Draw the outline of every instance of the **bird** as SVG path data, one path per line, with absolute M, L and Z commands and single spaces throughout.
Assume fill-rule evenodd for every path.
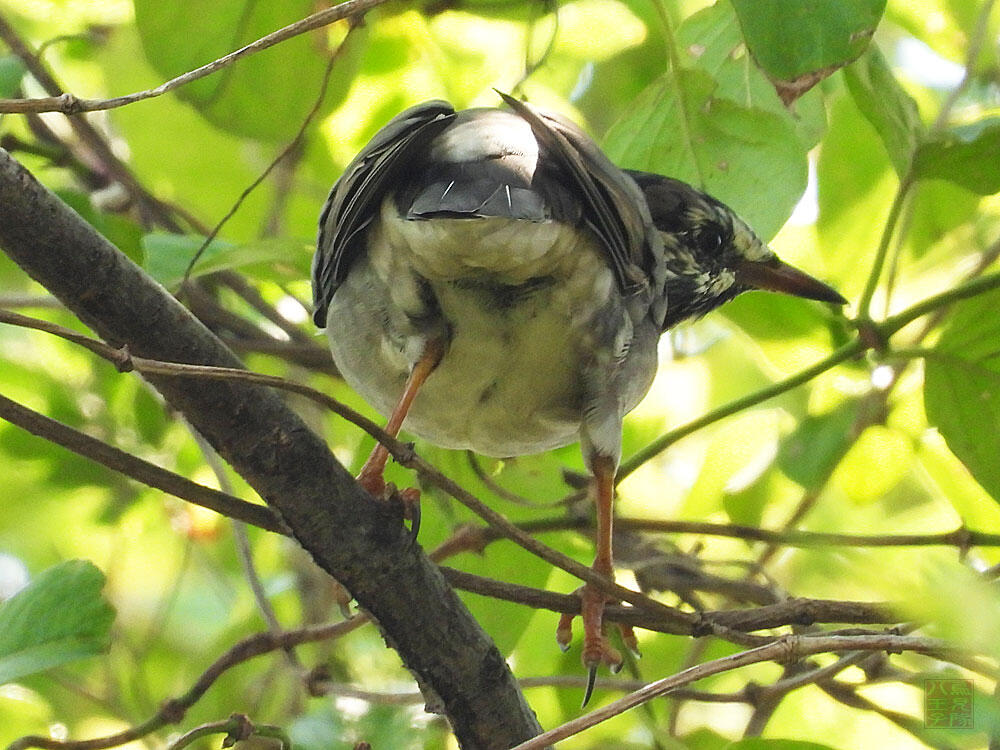
M 701 316 L 746 290 L 765 289 L 834 304 L 847 302 L 835 289 L 782 261 L 728 206 L 678 179 L 618 168 L 581 128 L 568 119 L 498 92 L 505 107 L 456 110 L 447 101 L 431 100 L 402 111 L 372 137 L 337 179 L 323 208 L 312 269 L 315 325 L 326 330 L 333 357 L 346 382 L 387 419 L 386 431 L 395 437 L 401 428 L 438 446 L 502 458 L 537 453 L 578 441 L 594 488 L 597 524 L 594 571 L 613 581 L 612 527 L 615 474 L 621 458 L 622 419 L 648 391 L 657 368 L 657 342 L 663 332 L 685 320 Z M 586 583 L 579 591 L 584 634 L 581 658 L 590 675 L 585 704 L 599 664 L 618 670 L 624 659 L 608 638 L 603 609 L 612 600 L 597 587 Z M 376 497 L 384 496 L 387 449 L 377 444 L 357 478 Z M 564 650 L 572 639 L 569 618 L 563 617 L 556 636 Z M 635 647 L 635 635 L 623 628 L 626 646 Z

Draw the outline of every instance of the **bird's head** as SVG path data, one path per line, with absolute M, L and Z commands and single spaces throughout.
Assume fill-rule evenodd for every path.
M 654 174 L 628 171 L 645 196 L 653 222 L 662 237 L 667 275 L 667 313 L 664 329 L 684 320 L 701 316 L 745 291 L 756 289 L 775 291 L 830 303 L 845 304 L 846 300 L 830 286 L 785 263 L 727 206 L 703 192 L 680 181 Z

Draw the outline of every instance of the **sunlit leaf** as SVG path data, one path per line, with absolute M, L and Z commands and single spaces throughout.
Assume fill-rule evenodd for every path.
M 950 232 L 963 226 L 973 218 L 982 199 L 980 195 L 963 187 L 952 181 L 936 179 L 926 179 L 920 181 L 913 189 L 913 199 L 912 218 L 907 237 L 908 243 L 916 257 L 921 257 Z
M 4 98 L 8 98 L 16 96 L 20 88 L 22 79 L 26 70 L 22 61 L 17 57 L 13 55 L 4 55 L 0 57 L 0 97 Z
M 972 123 L 952 127 L 928 140 L 918 150 L 914 167 L 917 175 L 921 177 L 947 179 L 977 193 L 988 195 L 1000 191 L 1000 117 L 991 116 Z
M 733 0 L 747 44 L 755 58 L 772 78 L 791 81 L 804 75 L 841 65 L 854 59 L 863 52 L 881 17 L 886 4 L 885 0 L 807 0 L 803 2 L 789 3 L 782 0 Z
M 295 133 L 293 124 L 304 119 L 316 100 L 326 63 L 323 30 L 294 37 L 280 45 L 248 57 L 223 70 L 179 89 L 179 95 L 196 106 L 210 121 L 228 131 L 266 140 L 289 140 Z M 316 7 L 308 0 L 291 0 L 279 3 L 258 3 L 247 0 L 203 0 L 189 1 L 137 0 L 135 4 L 136 21 L 149 62 L 166 77 L 173 77 L 206 64 L 263 36 L 310 14 Z M 325 106 L 329 109 L 345 95 L 356 68 L 364 41 L 364 33 L 351 35 L 349 46 L 335 64 L 341 77 L 334 81 Z M 294 86 L 287 75 L 294 70 Z
M 847 496 L 856 502 L 878 501 L 894 488 L 910 470 L 913 462 L 912 441 L 896 430 L 880 425 L 874 425 L 866 429 L 849 448 L 833 474 L 833 481 L 842 488 Z
M 858 292 L 864 283 L 864 274 L 858 270 L 868 265 L 872 250 L 878 243 L 883 220 L 896 189 L 898 181 L 877 135 L 858 109 L 852 97 L 840 95 L 831 102 L 830 127 L 821 145 L 817 167 L 819 213 L 817 240 L 831 274 L 825 280 L 834 282 L 839 291 L 849 297 Z
M 99 653 L 107 647 L 114 611 L 100 595 L 105 576 L 90 562 L 77 560 L 63 563 L 38 575 L 34 581 L 0 606 L 0 684 Z
M 950 448 L 988 493 L 1000 502 L 1000 463 L 996 460 L 1000 452 L 1000 318 L 996 313 L 1000 300 L 1000 292 L 994 291 L 958 303 L 953 307 L 949 322 L 926 362 L 925 389 L 925 406 L 930 423 L 938 428 Z
M 203 252 L 192 270 L 194 276 L 261 263 L 281 263 L 298 269 L 302 277 L 307 275 L 310 252 L 307 244 L 290 238 L 277 238 L 241 245 L 234 245 L 215 239 Z M 144 236 L 141 241 L 147 257 L 146 270 L 156 279 L 166 286 L 171 287 L 181 282 L 191 260 L 203 243 L 203 238 L 197 236 L 155 233 Z
M 768 110 L 786 120 L 798 133 L 806 147 L 810 147 L 818 141 L 825 127 L 825 112 L 820 95 L 808 95 L 798 100 L 793 109 L 785 106 L 776 92 L 773 84 L 753 60 L 746 48 L 738 20 L 729 0 L 721 0 L 687 18 L 678 29 L 677 40 L 682 64 L 687 67 L 696 67 L 710 74 L 717 84 L 714 96 L 728 99 L 741 106 Z
M 859 59 L 845 69 L 844 75 L 850 91 L 858 107 L 879 134 L 896 171 L 901 176 L 907 173 L 923 129 L 916 103 L 897 81 L 884 57 L 877 47 L 872 45 Z
M 606 135 L 604 145 L 612 159 L 623 166 L 669 175 L 700 187 L 732 207 L 765 239 L 770 239 L 785 222 L 805 188 L 807 173 L 805 148 L 785 118 L 771 111 L 741 106 L 727 99 L 717 98 L 715 81 L 701 70 L 683 69 L 658 79 L 644 91 Z
M 850 448 L 854 441 L 853 429 L 858 419 L 862 405 L 860 399 L 847 399 L 831 412 L 819 415 L 810 415 L 801 421 L 795 430 L 782 441 L 778 462 L 780 467 L 785 474 L 808 490 L 818 489 L 828 480 L 834 469 Z

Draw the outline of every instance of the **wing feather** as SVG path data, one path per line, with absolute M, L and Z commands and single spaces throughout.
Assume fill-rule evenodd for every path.
M 628 175 L 612 163 L 589 137 L 573 123 L 557 115 L 540 111 L 503 93 L 498 92 L 508 106 L 530 124 L 536 137 L 573 183 L 572 187 L 582 201 L 584 220 L 601 242 L 623 294 L 643 297 L 647 303 L 652 303 L 654 318 L 665 313 L 665 279 L 662 244 L 653 224 L 648 207 L 637 185 Z
M 334 293 L 345 277 L 350 264 L 364 251 L 364 233 L 378 213 L 380 206 L 401 173 L 420 155 L 425 154 L 428 144 L 456 117 L 453 107 L 445 101 L 432 100 L 403 111 L 378 132 L 350 163 L 331 190 L 320 217 L 317 251 L 313 259 L 312 274 L 315 324 L 325 328 L 327 308 Z

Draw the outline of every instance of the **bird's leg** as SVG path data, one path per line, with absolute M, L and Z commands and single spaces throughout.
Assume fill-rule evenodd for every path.
M 623 663 L 622 655 L 609 641 L 603 619 L 604 605 L 618 601 L 590 583 L 586 583 L 578 592 L 581 598 L 581 616 L 584 632 L 582 660 L 589 672 L 588 683 L 583 702 L 585 706 L 592 693 L 598 666 L 602 663 L 607 664 L 613 672 L 619 671 Z M 598 455 L 591 460 L 591 469 L 595 480 L 597 521 L 596 553 L 591 569 L 614 582 L 612 543 L 614 482 L 617 463 L 608 457 Z M 562 615 L 557 630 L 557 642 L 566 650 L 572 635 L 571 629 L 572 615 Z M 625 644 L 633 653 L 638 653 L 636 637 L 631 627 L 619 623 L 618 627 Z
M 428 339 L 419 358 L 413 366 L 404 386 L 402 393 L 387 422 L 385 430 L 391 437 L 396 437 L 417 393 L 423 384 L 439 363 L 444 351 L 444 345 L 439 339 Z M 375 447 L 357 477 L 359 483 L 372 495 L 380 498 L 384 496 L 386 487 L 383 475 L 389 456 L 389 450 L 379 442 Z M 403 500 L 413 509 L 419 499 L 419 491 L 413 488 L 402 491 Z

